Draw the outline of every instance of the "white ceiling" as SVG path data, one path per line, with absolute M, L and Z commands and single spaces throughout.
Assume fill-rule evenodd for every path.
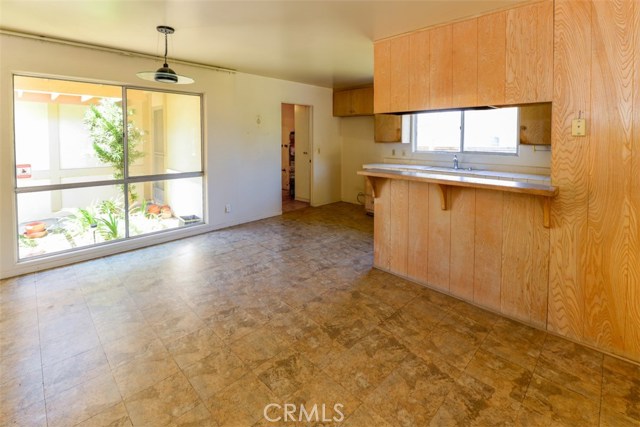
M 169 65 L 172 58 L 233 69 L 238 71 L 328 87 L 336 88 L 372 82 L 373 69 L 373 41 L 443 22 L 475 15 L 523 1 L 519 0 L 479 0 L 373 1 L 363 0 L 341 1 L 316 1 L 298 0 L 280 1 L 154 0 L 0 0 L 0 29 L 58 38 L 161 56 L 163 52 L 163 39 L 155 29 L 156 25 L 171 25 L 177 30 L 169 39 Z M 179 65 L 173 67 L 179 73 Z

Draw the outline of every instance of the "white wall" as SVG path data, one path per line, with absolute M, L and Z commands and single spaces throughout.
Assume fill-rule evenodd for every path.
M 205 159 L 208 229 L 214 229 L 276 215 L 281 212 L 280 114 L 282 102 L 312 106 L 313 173 L 312 205 L 320 205 L 340 200 L 341 148 L 338 119 L 332 117 L 332 93 L 330 89 L 241 73 L 232 74 L 176 64 L 174 69 L 195 79 L 197 83 L 187 86 L 175 86 L 176 90 L 204 93 Z M 178 237 L 196 230 L 192 228 L 122 243 L 118 247 L 89 249 L 62 256 L 17 263 L 14 200 L 14 173 L 12 122 L 12 73 L 28 74 L 167 89 L 167 85 L 139 80 L 134 73 L 156 67 L 160 64 L 145 59 L 5 35 L 0 35 L 0 278 L 102 255 Z M 232 213 L 224 214 L 224 204 L 232 204 Z

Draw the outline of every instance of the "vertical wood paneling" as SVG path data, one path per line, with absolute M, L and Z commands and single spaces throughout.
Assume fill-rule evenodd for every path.
M 556 0 L 555 13 L 555 24 L 554 93 L 552 115 L 552 183 L 560 188 L 559 195 L 554 198 L 551 205 L 550 251 L 551 255 L 549 269 L 548 330 L 576 339 L 581 339 L 584 314 L 584 288 L 588 194 L 588 155 L 591 136 L 590 131 L 591 115 L 590 111 L 591 51 L 591 2 L 578 2 L 571 0 Z M 581 112 L 587 120 L 587 137 L 571 137 L 571 121 Z
M 429 237 L 429 183 L 409 182 L 409 216 L 408 257 L 408 263 L 407 276 L 423 283 L 428 282 L 428 269 Z
M 396 180 L 390 180 L 390 191 L 391 195 L 390 200 L 390 245 L 389 268 L 391 272 L 404 276 L 407 276 L 407 260 L 408 238 L 409 233 L 408 224 L 409 212 L 408 193 L 409 185 L 408 181 Z
M 390 40 L 385 40 L 374 43 L 374 113 L 383 113 L 390 112 L 390 83 L 391 55 Z
M 429 98 L 430 96 L 429 71 L 430 51 L 430 30 L 423 30 L 411 34 L 409 42 L 409 85 L 410 89 L 408 110 L 413 111 L 427 110 L 430 106 Z
M 553 54 L 551 41 L 553 36 L 553 2 L 544 1 L 530 5 L 511 9 L 507 11 L 506 66 L 505 103 L 509 104 L 550 101 L 552 95 L 551 88 L 552 82 Z
M 398 37 L 391 39 L 390 50 L 391 48 L 390 57 L 391 62 L 390 81 L 390 105 L 391 111 L 408 111 L 409 89 L 409 35 Z
M 451 25 L 439 27 L 431 30 L 430 39 L 430 105 L 432 109 L 452 107 L 452 29 Z
M 549 283 L 550 241 L 550 232 L 548 228 L 544 227 L 544 214 L 543 207 L 544 201 L 539 198 L 532 197 L 533 231 L 533 244 L 532 273 L 528 296 L 530 311 L 529 320 L 532 324 L 542 328 L 546 328 L 547 322 Z
M 501 296 L 501 312 L 543 328 L 546 324 L 548 281 L 549 245 L 549 232 L 543 225 L 543 218 L 542 201 L 538 198 L 527 195 L 505 193 L 503 197 L 504 204 L 503 209 L 502 275 Z
M 478 18 L 478 105 L 503 105 L 505 100 L 506 46 L 506 12 L 492 14 L 483 16 Z
M 449 289 L 452 294 L 469 301 L 473 300 L 474 275 L 469 273 L 474 270 L 475 232 L 475 190 L 452 187 L 450 193 L 451 216 L 450 285 Z
M 476 213 L 475 248 L 474 253 L 475 257 L 474 284 L 474 301 L 475 303 L 500 311 L 501 278 L 502 233 L 503 192 L 476 189 Z
M 628 273 L 624 268 L 629 256 L 629 206 L 625 202 L 625 193 L 630 192 L 631 152 L 631 134 L 633 57 L 631 46 L 633 15 L 633 2 L 620 1 L 593 2 L 592 32 L 593 61 L 592 66 L 592 126 L 592 135 L 589 160 L 589 193 L 586 276 L 585 289 L 585 325 L 584 336 L 587 341 L 607 350 L 623 348 L 624 326 L 628 280 Z
M 375 219 L 374 224 L 374 266 L 378 267 L 384 270 L 389 270 L 390 262 L 390 238 L 391 216 L 391 210 L 390 205 L 391 199 L 390 180 L 385 179 L 375 178 L 376 182 L 376 197 L 374 200 L 374 215 Z
M 452 24 L 452 101 L 454 106 L 473 106 L 477 105 L 478 99 L 478 21 L 475 18 Z
M 506 193 L 503 197 L 502 265 L 501 286 L 501 312 L 521 320 L 529 321 L 530 306 L 528 298 L 530 281 L 532 275 L 533 239 L 532 209 L 531 198 L 525 195 Z
M 440 203 L 440 196 L 438 188 L 435 184 L 429 184 L 429 222 L 428 243 L 429 247 L 428 262 L 428 283 L 434 287 L 445 291 L 449 290 L 450 248 L 450 225 L 451 221 L 450 214 L 451 210 L 442 210 Z
M 633 41 L 634 53 L 633 106 L 633 143 L 631 157 L 631 180 L 630 207 L 629 258 L 628 262 L 629 278 L 625 328 L 625 352 L 627 356 L 636 360 L 640 360 L 640 5 L 635 2 L 634 7 Z
M 554 10 L 554 3 L 550 0 L 545 0 L 536 6 L 537 23 L 536 34 L 536 70 L 535 74 L 536 78 L 537 101 L 551 101 L 553 97 L 553 58 Z

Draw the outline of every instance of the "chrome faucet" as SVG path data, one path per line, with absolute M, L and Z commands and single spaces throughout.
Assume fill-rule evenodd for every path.
M 459 169 L 459 165 L 457 157 L 457 155 L 454 155 L 453 162 L 453 168 L 454 170 L 458 170 Z

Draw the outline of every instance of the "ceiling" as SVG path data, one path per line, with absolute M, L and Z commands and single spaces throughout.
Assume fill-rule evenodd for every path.
M 161 56 L 163 52 L 163 39 L 154 27 L 158 25 L 171 25 L 177 30 L 169 38 L 169 64 L 172 58 L 231 69 L 243 72 L 328 87 L 339 88 L 371 82 L 373 73 L 373 41 L 440 23 L 475 15 L 514 4 L 524 0 L 477 0 L 375 1 L 363 0 L 341 1 L 318 1 L 296 0 L 283 1 L 149 0 L 0 0 L 0 29 L 9 30 Z

